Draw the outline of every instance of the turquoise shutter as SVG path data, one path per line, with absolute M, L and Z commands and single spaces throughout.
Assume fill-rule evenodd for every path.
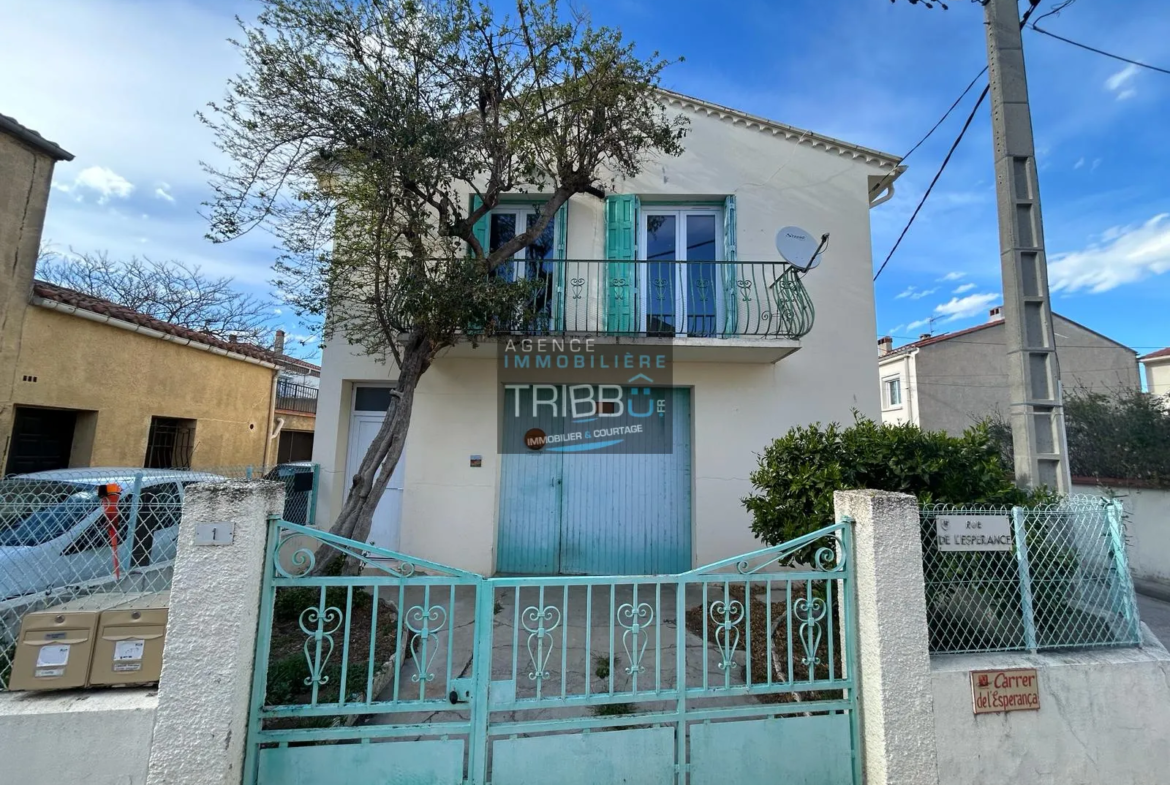
M 558 210 L 554 219 L 555 247 L 555 258 L 559 261 L 554 265 L 553 274 L 553 284 L 554 290 L 552 322 L 556 330 L 561 331 L 565 330 L 564 319 L 565 277 L 567 262 L 567 231 L 568 227 L 567 218 L 568 204 L 567 200 Z
M 722 277 L 723 296 L 725 316 L 724 335 L 736 335 L 738 331 L 738 301 L 736 297 L 737 266 L 737 211 L 735 195 L 730 195 L 725 198 L 724 213 L 724 225 Z
M 637 195 L 614 195 L 606 198 L 606 259 L 610 260 L 605 283 L 606 296 L 606 331 L 610 333 L 629 333 L 638 331 L 635 302 L 636 292 L 635 280 L 636 238 L 639 205 Z
M 489 215 L 485 214 L 481 219 L 474 224 L 473 229 L 473 235 L 480 244 L 483 249 L 486 257 L 489 241 Z M 482 198 L 474 194 L 471 197 L 471 212 L 477 210 L 482 204 Z

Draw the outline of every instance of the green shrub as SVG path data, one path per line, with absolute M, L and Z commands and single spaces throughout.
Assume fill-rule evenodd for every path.
M 742 500 L 753 517 L 752 532 L 766 544 L 777 545 L 834 523 L 833 492 L 838 490 L 869 489 L 907 493 L 916 496 L 921 504 L 936 503 L 1009 506 L 1028 503 L 1033 497 L 1046 498 L 1047 493 L 1031 494 L 1018 488 L 987 423 L 975 425 L 959 437 L 924 431 L 913 425 L 885 425 L 856 415 L 854 424 L 844 428 L 837 424 L 796 427 L 767 447 L 750 477 L 756 492 Z M 797 559 L 807 559 L 810 554 L 799 553 Z

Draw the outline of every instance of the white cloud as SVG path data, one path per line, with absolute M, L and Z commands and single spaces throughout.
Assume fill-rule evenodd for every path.
M 1170 213 L 1161 213 L 1139 226 L 1113 227 L 1102 234 L 1100 240 L 1079 251 L 1054 256 L 1049 265 L 1050 286 L 1054 291 L 1099 293 L 1170 271 Z
M 937 287 L 926 290 L 918 291 L 910 295 L 910 298 L 914 300 L 918 300 L 937 292 L 938 288 Z
M 1095 171 L 1099 166 L 1102 162 L 1102 158 L 1097 158 L 1093 160 L 1091 167 L 1091 171 Z
M 155 197 L 166 201 L 173 204 L 176 201 L 170 193 L 171 186 L 165 182 L 161 182 L 154 192 Z
M 981 293 L 960 297 L 954 297 L 946 303 L 938 305 L 934 310 L 934 315 L 940 318 L 945 322 L 950 322 L 972 317 L 980 314 L 987 310 L 988 306 L 998 301 L 1001 297 L 998 293 Z
M 895 296 L 895 299 L 902 299 L 913 296 L 914 291 L 915 293 L 916 287 L 912 285 L 905 290 Z
M 1105 82 L 1105 87 L 1108 91 L 1116 93 L 1117 100 L 1124 100 L 1131 97 L 1136 94 L 1136 89 L 1130 85 L 1139 72 L 1138 66 L 1130 64 L 1124 68 L 1110 76 Z
M 966 276 L 965 272 L 953 271 L 948 273 L 941 278 L 936 280 L 942 282 L 949 282 L 959 280 Z
M 1074 169 L 1080 169 L 1084 167 L 1086 162 L 1084 157 L 1080 157 L 1074 166 Z
M 77 174 L 72 183 L 55 184 L 56 189 L 70 194 L 80 201 L 84 199 L 86 194 L 97 195 L 97 204 L 105 204 L 112 198 L 125 199 L 129 197 L 136 187 L 129 181 L 109 168 L 102 166 L 90 166 Z
M 923 326 L 927 326 L 933 321 L 929 318 L 925 318 L 927 319 L 918 320 L 911 322 L 906 325 L 906 329 L 911 332 Z
M 953 294 L 962 294 L 969 291 L 975 289 L 977 285 L 969 282 L 961 285 L 953 290 Z

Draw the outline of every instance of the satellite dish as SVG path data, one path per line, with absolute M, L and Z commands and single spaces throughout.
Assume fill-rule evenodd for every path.
M 821 243 L 805 230 L 795 226 L 786 226 L 777 231 L 775 243 L 777 250 L 783 259 L 793 266 L 803 271 L 811 270 L 819 264 L 821 255 Z

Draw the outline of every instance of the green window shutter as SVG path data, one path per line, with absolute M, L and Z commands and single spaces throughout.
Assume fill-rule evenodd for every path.
M 489 244 L 489 215 L 485 214 L 481 219 L 474 224 L 473 229 L 473 235 L 480 244 L 484 251 L 486 257 Z M 473 194 L 471 197 L 471 212 L 476 211 L 482 204 L 482 199 L 477 195 Z
M 730 195 L 725 198 L 724 209 L 724 222 L 723 253 L 722 279 L 725 320 L 724 335 L 736 335 L 738 326 L 738 300 L 736 296 L 737 286 L 737 217 L 736 195 Z
M 611 261 L 607 266 L 606 330 L 610 333 L 630 333 L 638 330 L 635 302 L 636 292 L 635 280 L 636 238 L 639 204 L 637 195 L 613 195 L 606 198 L 606 258 Z

